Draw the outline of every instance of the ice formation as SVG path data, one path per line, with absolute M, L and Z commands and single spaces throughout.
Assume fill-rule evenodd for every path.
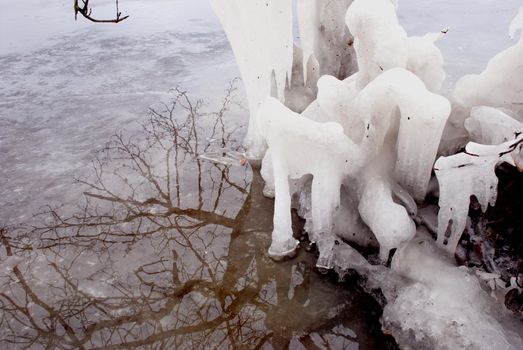
M 319 236 L 332 232 L 332 219 L 335 208 L 339 205 L 340 197 L 340 187 L 344 176 L 356 173 L 361 167 L 363 163 L 363 158 L 358 148 L 343 132 L 341 125 L 334 123 L 320 123 L 304 118 L 290 110 L 277 100 L 270 97 L 260 108 L 257 121 L 261 134 L 267 142 L 269 148 L 263 161 L 264 167 L 268 166 L 272 173 L 264 171 L 263 174 L 266 181 L 274 184 L 275 204 L 275 209 L 273 235 L 273 242 L 269 251 L 270 256 L 284 255 L 295 248 L 297 242 L 292 238 L 291 215 L 291 196 L 288 179 L 298 179 L 307 174 L 312 174 L 313 178 L 311 192 L 312 234 Z
M 522 349 L 523 342 L 516 332 L 518 321 L 511 321 L 508 315 L 499 311 L 495 301 L 481 288 L 477 278 L 465 269 L 456 267 L 453 263 L 440 254 L 430 238 L 423 236 L 417 236 L 409 244 L 398 250 L 393 259 L 391 266 L 394 272 L 409 279 L 407 284 L 399 286 L 398 297 L 385 307 L 383 317 L 384 328 L 391 332 L 399 342 L 407 349 Z
M 212 0 L 232 45 L 245 83 L 251 111 L 249 136 L 256 135 L 263 157 L 261 173 L 266 183 L 264 194 L 275 198 L 272 240 L 268 255 L 277 259 L 294 254 L 298 244 L 292 233 L 291 207 L 306 221 L 305 228 L 311 241 L 316 242 L 320 255 L 316 266 L 341 271 L 350 267 L 368 275 L 368 280 L 381 285 L 390 303 L 386 310 L 385 323 L 407 334 L 411 328 L 420 336 L 430 340 L 445 338 L 441 347 L 513 348 L 517 341 L 493 318 L 484 323 L 482 307 L 490 305 L 473 279 L 437 255 L 437 245 L 453 254 L 467 223 L 471 195 L 476 197 L 483 211 L 497 200 L 496 164 L 505 161 L 523 169 L 523 78 L 523 37 L 513 46 L 494 57 L 481 74 L 465 76 L 456 83 L 453 104 L 439 93 L 445 78 L 442 55 L 436 44 L 445 31 L 409 38 L 397 19 L 395 0 L 342 0 L 335 2 L 315 0 L 298 0 L 295 12 L 291 11 L 291 1 Z M 470 141 L 464 152 L 436 159 L 445 127 L 460 129 Z M 431 193 L 440 197 L 437 227 L 423 219 L 423 209 L 418 212 L 417 203 L 424 202 L 434 169 L 439 185 Z M 387 263 L 391 249 L 397 249 L 390 277 L 383 266 L 371 264 L 343 240 L 366 246 L 379 244 L 381 262 Z M 437 233 L 436 243 L 413 238 L 421 230 L 416 224 L 423 224 Z M 523 7 L 509 28 L 512 37 L 523 27 Z M 292 43 L 292 20 L 298 21 L 299 42 Z M 386 291 L 390 283 L 397 285 L 396 292 Z M 439 274 L 436 281 L 429 278 L 434 270 Z M 403 277 L 410 280 L 406 285 L 399 282 Z M 407 319 L 408 313 L 420 313 Z M 472 329 L 475 322 L 480 325 L 477 330 Z M 480 306 L 472 305 L 477 297 Z
M 357 87 L 362 88 L 385 70 L 397 67 L 406 68 L 408 59 L 408 44 L 407 35 L 404 29 L 399 25 L 394 4 L 389 0 L 356 0 L 349 8 L 346 15 L 346 23 L 350 31 L 354 37 L 354 48 L 356 52 L 358 65 L 357 80 Z
M 396 204 L 393 200 L 390 187 L 381 177 L 373 177 L 365 184 L 358 208 L 362 218 L 369 226 L 380 244 L 380 257 L 382 261 L 386 263 L 391 249 L 400 247 L 414 237 L 416 232 L 416 228 L 414 223 L 403 206 Z
M 318 102 L 325 112 L 342 123 L 312 121 L 296 114 L 274 99 L 269 99 L 260 110 L 258 121 L 260 132 L 268 144 L 268 151 L 263 161 L 262 172 L 268 184 L 267 194 L 273 189 L 276 197 L 274 243 L 270 250 L 270 255 L 278 255 L 288 251 L 291 234 L 290 214 L 287 208 L 284 216 L 279 212 L 283 207 L 289 208 L 290 203 L 287 177 L 298 178 L 308 174 L 313 174 L 311 201 L 311 237 L 316 242 L 321 234 L 333 232 L 332 219 L 339 204 L 340 186 L 345 176 L 355 174 L 374 159 L 382 158 L 384 167 L 380 171 L 387 170 L 388 154 L 397 150 L 391 157 L 395 160 L 396 180 L 418 199 L 423 200 L 442 131 L 451 108 L 447 100 L 426 90 L 421 80 L 405 69 L 395 68 L 383 73 L 364 88 L 348 106 L 342 103 L 339 92 L 343 83 L 332 77 L 324 76 L 319 83 Z M 363 220 L 370 226 L 381 246 L 382 257 L 385 261 L 390 249 L 397 248 L 415 234 L 414 224 L 406 210 L 393 202 L 389 183 L 383 182 L 377 187 L 375 182 L 363 181 L 365 204 L 359 207 Z M 354 140 L 344 135 L 342 126 L 346 112 L 338 103 L 351 109 L 351 117 L 364 117 L 359 123 L 361 138 Z M 318 243 L 321 252 L 324 247 L 327 256 L 334 238 Z M 331 258 L 320 255 L 319 265 L 329 267 Z M 396 216 L 394 227 L 385 228 L 385 221 Z M 338 144 L 334 145 L 333 131 L 343 136 Z M 284 192 L 278 191 L 278 184 L 287 186 Z M 352 185 L 357 187 L 361 180 L 355 179 Z M 368 214 L 377 210 L 383 215 Z M 414 134 L 411 130 L 424 130 Z M 278 196 L 286 196 L 285 201 Z M 275 247 L 284 245 L 285 249 Z M 369 168 L 376 168 L 370 163 Z
M 397 246 L 412 234 L 413 223 L 409 216 L 414 211 L 411 197 L 423 201 L 441 135 L 450 111 L 450 104 L 445 98 L 434 93 L 440 88 L 444 76 L 442 55 L 434 44 L 442 33 L 410 38 L 399 24 L 395 10 L 397 5 L 389 0 L 324 2 L 313 0 L 301 0 L 297 4 L 301 48 L 295 47 L 291 56 L 288 41 L 292 18 L 288 5 L 273 6 L 268 1 L 261 17 L 251 14 L 260 6 L 258 1 L 246 2 L 213 0 L 213 4 L 224 25 L 244 78 L 251 106 L 250 134 L 255 133 L 261 144 L 269 146 L 262 163 L 262 174 L 267 183 L 265 193 L 276 198 L 274 241 L 269 253 L 274 256 L 292 252 L 295 246 L 292 236 L 289 211 L 291 194 L 287 177 L 296 179 L 306 175 L 313 175 L 310 203 L 309 233 L 315 242 L 322 232 L 334 240 L 332 221 L 339 209 L 341 184 L 349 175 L 377 168 L 371 163 L 379 158 L 381 165 L 375 175 L 387 179 L 382 192 L 392 197 L 390 183 L 403 188 L 400 203 L 409 207 L 408 212 L 390 203 L 391 213 L 402 211 L 401 225 L 390 231 L 389 236 L 375 233 L 384 253 Z M 301 92 L 297 79 L 306 86 L 317 72 L 323 74 L 317 81 L 317 98 L 298 116 L 285 106 L 297 107 L 295 90 Z M 256 21 L 263 16 L 276 16 L 278 27 L 265 33 Z M 346 185 L 353 190 L 366 187 L 367 182 L 354 177 Z M 272 98 L 263 103 L 270 95 L 269 88 L 275 82 L 280 103 Z M 333 133 L 344 138 L 334 148 L 329 137 Z M 280 57 L 291 57 L 294 62 L 290 76 L 289 61 L 277 62 Z M 285 75 L 287 80 L 286 99 L 282 99 L 281 88 Z M 250 16 L 258 17 L 244 31 L 242 21 L 250 20 Z M 253 53 L 253 47 L 258 47 L 266 54 Z M 278 30 L 285 35 L 273 41 Z M 368 215 L 366 224 L 375 227 Z M 307 186 L 303 185 L 295 191 L 305 191 Z M 340 81 L 356 68 L 357 72 Z M 265 81 L 257 80 L 260 71 Z M 271 82 L 268 72 L 276 78 Z M 279 49 L 280 55 L 270 54 Z M 308 154 L 299 153 L 307 148 Z M 372 196 L 373 200 L 385 196 Z M 370 203 L 361 208 L 373 207 Z
M 514 139 L 518 134 L 523 133 L 523 124 L 517 121 L 499 109 L 485 106 L 481 106 L 472 108 L 470 117 L 465 120 L 465 127 L 472 141 L 483 144 L 492 145 L 500 144 Z
M 211 5 L 221 22 L 235 55 L 242 76 L 248 99 L 251 116 L 246 140 L 252 157 L 259 157 L 264 149 L 263 140 L 259 137 L 255 116 L 258 108 L 271 93 L 271 88 L 275 85 L 274 95 L 283 100 L 287 80 L 291 78 L 293 51 L 292 8 L 292 0 L 211 0 Z
M 356 114 L 364 115 L 365 137 L 362 142 L 367 147 L 375 149 L 373 154 L 381 153 L 381 149 L 396 147 L 397 157 L 395 167 L 395 173 L 399 182 L 419 201 L 424 199 L 431 172 L 444 126 L 450 113 L 450 103 L 444 97 L 429 92 L 419 78 L 407 70 L 396 68 L 383 73 L 366 86 L 358 95 L 351 106 Z M 396 106 L 399 110 L 400 116 L 396 115 Z
M 317 65 L 320 75 L 328 74 L 342 79 L 353 73 L 355 59 L 353 50 L 350 44 L 352 41 L 352 37 L 345 25 L 345 21 L 344 16 L 352 0 L 325 1 L 321 0 L 299 0 L 297 3 L 297 9 L 300 37 L 300 42 L 303 52 L 303 62 L 305 81 L 307 78 L 307 67 L 310 65 Z
M 407 69 L 417 75 L 425 84 L 428 90 L 435 93 L 439 92 L 446 76 L 446 74 L 443 68 L 444 61 L 440 50 L 435 46 L 435 42 L 445 34 L 441 33 L 430 33 L 420 37 L 408 37 L 408 51 L 409 53 L 407 65 Z
M 495 173 L 496 165 L 503 161 L 516 165 L 517 158 L 519 154 L 523 140 L 523 135 L 519 134 L 517 138 L 498 145 L 484 145 L 471 142 L 466 146 L 466 152 L 447 157 L 440 157 L 435 164 L 436 175 L 439 183 L 439 204 L 440 210 L 438 216 L 438 236 L 437 241 L 441 246 L 445 246 L 448 251 L 453 254 L 466 225 L 471 195 L 475 196 L 480 204 L 483 211 L 487 209 L 488 205 L 492 206 L 496 203 L 498 178 Z M 447 230 L 450 232 L 447 238 Z
M 478 75 L 469 75 L 465 76 L 458 81 L 455 88 L 454 95 L 457 101 L 469 109 L 475 106 L 505 107 L 512 109 L 517 112 L 520 122 L 523 118 L 521 107 L 523 100 L 522 94 L 523 88 L 523 62 L 520 57 L 523 57 L 523 33 L 517 43 L 493 57 L 488 63 L 484 71 Z M 510 28 L 509 33 L 511 37 L 515 37 L 516 33 L 523 28 L 523 6 L 516 17 L 512 22 Z
M 475 196 L 479 202 L 483 211 L 496 203 L 498 178 L 495 173 L 496 164 L 505 161 L 522 169 L 523 160 L 522 156 L 523 128 L 520 104 L 523 98 L 523 60 L 523 34 L 518 43 L 497 55 L 489 61 L 486 69 L 479 75 L 468 75 L 458 81 L 454 93 L 457 101 L 470 111 L 470 117 L 464 121 L 464 126 L 472 142 L 468 143 L 465 152 L 438 159 L 435 165 L 436 175 L 440 186 L 439 194 L 438 235 L 437 242 L 453 254 L 467 223 L 470 196 Z M 523 6 L 510 25 L 509 33 L 512 38 L 518 30 L 523 29 Z M 510 116 L 504 111 L 510 111 Z
M 498 180 L 494 171 L 496 166 L 500 161 L 499 156 L 481 157 L 469 155 L 464 152 L 453 156 L 439 158 L 435 165 L 436 173 L 439 183 L 439 204 L 440 210 L 438 216 L 438 244 L 446 247 L 449 252 L 453 254 L 466 225 L 471 195 L 476 196 L 484 212 L 489 204 L 494 205 L 496 201 Z M 450 236 L 446 236 L 450 224 Z

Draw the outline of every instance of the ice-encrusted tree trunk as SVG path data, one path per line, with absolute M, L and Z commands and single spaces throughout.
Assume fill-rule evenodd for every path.
M 260 158 L 265 149 L 264 141 L 259 133 L 255 116 L 260 106 L 267 97 L 273 95 L 283 101 L 285 88 L 291 76 L 293 56 L 292 2 L 288 0 L 210 0 L 211 5 L 221 22 L 235 55 L 247 94 L 250 113 L 249 126 L 245 142 L 249 152 L 249 156 L 253 158 Z
M 317 0 L 297 0 L 297 12 L 293 13 L 292 0 L 210 0 L 212 7 L 220 20 L 233 50 L 246 89 L 250 113 L 249 126 L 245 142 L 250 158 L 261 158 L 265 150 L 265 143 L 258 131 L 256 117 L 257 111 L 268 96 L 277 97 L 282 103 L 302 105 L 304 102 L 286 101 L 285 89 L 291 87 L 291 80 L 298 80 L 298 74 L 293 75 L 293 58 L 301 56 L 301 62 L 294 62 L 301 67 L 301 84 L 314 90 L 319 74 L 331 74 L 343 79 L 356 70 L 351 37 L 344 23 L 344 15 L 352 0 L 329 1 Z M 293 25 L 296 13 L 299 22 L 301 48 L 294 46 Z M 307 97 L 295 95 L 295 99 L 302 99 Z

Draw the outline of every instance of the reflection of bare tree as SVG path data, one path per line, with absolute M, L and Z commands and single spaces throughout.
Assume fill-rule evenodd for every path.
M 286 348 L 294 337 L 311 346 L 337 339 L 339 344 L 355 345 L 356 335 L 341 327 L 335 316 L 353 312 L 345 294 L 339 299 L 325 300 L 325 292 L 315 291 L 317 277 L 305 267 L 312 266 L 312 257 L 303 254 L 293 261 L 274 264 L 265 254 L 270 239 L 272 202 L 262 197 L 263 184 L 259 175 L 242 166 L 227 166 L 200 160 L 197 156 L 214 147 L 234 147 L 235 130 L 227 125 L 223 117 L 231 103 L 234 89 L 232 84 L 221 108 L 217 113 L 202 113 L 202 102 L 194 103 L 185 92 L 177 90 L 173 103 L 162 110 L 152 110 L 143 126 L 145 138 L 135 138 L 116 134 L 94 160 L 92 176 L 76 179 L 85 189 L 85 201 L 80 209 L 69 214 L 49 208 L 42 216 L 43 223 L 29 231 L 1 231 L 2 249 L 0 255 L 3 267 L 0 273 L 0 341 L 2 348 L 114 349 L 125 348 L 177 349 L 210 348 Z

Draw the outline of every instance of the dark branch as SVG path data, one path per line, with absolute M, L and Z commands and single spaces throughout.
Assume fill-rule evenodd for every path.
M 85 18 L 93 22 L 98 23 L 118 23 L 128 18 L 128 15 L 122 17 L 121 11 L 120 13 L 119 8 L 118 0 L 115 0 L 116 4 L 116 15 L 114 19 L 104 19 L 102 20 L 91 17 L 92 10 L 89 6 L 89 0 L 81 0 L 83 6 L 79 6 L 79 0 L 75 0 L 74 4 L 75 16 L 75 21 L 79 13 Z

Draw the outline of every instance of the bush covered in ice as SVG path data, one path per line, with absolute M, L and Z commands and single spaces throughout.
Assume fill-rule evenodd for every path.
M 444 96 L 440 91 L 445 75 L 442 55 L 436 44 L 447 31 L 410 38 L 397 20 L 396 2 L 389 0 L 345 0 L 341 1 L 299 0 L 294 11 L 291 0 L 211 0 L 233 49 L 245 84 L 251 115 L 245 144 L 250 157 L 263 158 L 261 172 L 266 183 L 265 194 L 275 197 L 274 230 L 269 255 L 278 259 L 294 253 L 299 243 L 293 238 L 290 207 L 295 207 L 306 222 L 306 229 L 311 241 L 317 244 L 319 252 L 318 266 L 324 268 L 350 267 L 342 256 L 355 256 L 344 242 L 351 240 L 363 247 L 374 239 L 379 243 L 381 262 L 386 263 L 392 250 L 399 249 L 392 262 L 395 272 L 421 284 L 420 288 L 403 288 L 406 294 L 398 296 L 399 301 L 418 297 L 410 294 L 451 293 L 444 289 L 458 279 L 472 276 L 456 272 L 446 265 L 417 264 L 408 252 L 419 225 L 427 221 L 417 210 L 423 204 L 434 173 L 439 186 L 439 207 L 436 245 L 453 255 L 466 225 L 471 195 L 476 197 L 483 211 L 496 203 L 498 181 L 494 170 L 499 162 L 507 162 L 523 169 L 523 110 L 523 36 L 511 47 L 495 56 L 480 75 L 466 75 L 458 81 L 451 96 Z M 448 271 L 448 282 L 438 284 L 428 283 L 423 276 L 431 269 Z M 510 36 L 514 38 L 523 27 L 523 7 L 510 26 Z M 445 144 L 453 138 L 443 134 L 466 133 L 468 140 L 461 144 Z M 424 328 L 420 320 L 432 317 L 426 308 L 424 315 L 412 320 L 408 329 Z M 491 344 L 510 348 L 511 341 L 504 342 L 504 333 Z M 447 314 L 435 316 L 452 319 L 458 315 L 447 307 L 440 306 Z M 465 322 L 475 322 L 482 310 L 472 310 Z M 427 332 L 428 336 L 445 336 L 444 325 L 436 332 Z M 299 31 L 299 40 L 293 40 L 294 21 Z M 462 341 L 461 346 L 477 346 L 474 342 Z M 453 154 L 447 152 L 465 147 L 464 152 Z M 466 282 L 452 288 L 469 289 Z M 340 237 L 344 248 L 335 247 Z M 446 303 L 445 295 L 436 302 Z M 404 307 L 391 314 L 401 313 Z

